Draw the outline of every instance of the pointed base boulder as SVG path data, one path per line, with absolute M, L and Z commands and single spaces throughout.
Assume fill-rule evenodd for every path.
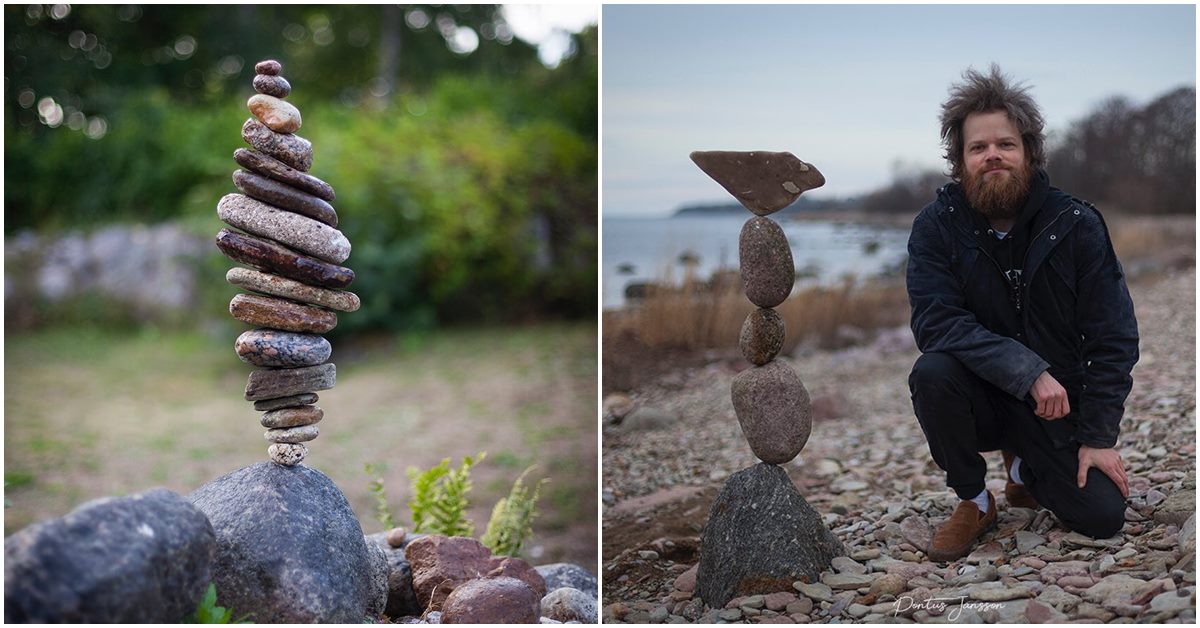
M 711 508 L 701 543 L 696 593 L 711 608 L 722 608 L 733 597 L 790 590 L 794 581 L 818 582 L 821 571 L 829 569 L 833 557 L 845 555 L 844 547 L 825 526 L 819 514 L 806 502 L 784 470 L 779 466 L 761 463 L 731 475 Z

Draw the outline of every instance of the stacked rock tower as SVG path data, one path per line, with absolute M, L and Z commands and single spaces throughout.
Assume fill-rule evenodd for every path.
M 323 418 L 316 391 L 333 388 L 336 376 L 335 364 L 328 362 L 332 345 L 321 335 L 337 326 L 336 311 L 353 312 L 361 305 L 357 295 L 344 290 L 354 279 L 354 271 L 340 265 L 350 256 L 350 241 L 337 229 L 338 217 L 330 203 L 336 199 L 332 186 L 306 173 L 313 163 L 312 143 L 294 133 L 301 127 L 300 111 L 285 100 L 292 90 L 278 61 L 268 60 L 256 64 L 253 85 L 257 93 L 246 102 L 252 115 L 242 127 L 242 137 L 253 149 L 237 149 L 233 158 L 243 168 L 234 172 L 233 181 L 240 193 L 228 194 L 217 203 L 218 218 L 235 229 L 223 228 L 215 242 L 225 256 L 250 268 L 232 267 L 225 276 L 228 282 L 251 293 L 236 294 L 228 308 L 234 318 L 257 327 L 238 336 L 234 347 L 240 359 L 259 368 L 250 373 L 244 396 L 261 415 L 270 459 L 287 466 L 299 464 L 309 452 L 304 443 L 318 437 L 317 423 Z
M 786 152 L 750 152 L 708 151 L 691 153 L 691 159 L 756 216 L 744 223 L 739 240 L 739 258 L 745 295 L 758 308 L 750 313 L 741 327 L 739 346 L 743 357 L 754 366 L 736 375 L 731 386 L 734 411 L 751 451 L 763 463 L 731 475 L 712 507 L 703 537 L 696 591 L 710 607 L 722 608 L 731 597 L 791 589 L 791 582 L 805 577 L 811 582 L 843 549 L 780 466 L 794 459 L 807 443 L 812 427 L 810 398 L 796 371 L 786 363 L 775 359 L 782 348 L 785 334 L 784 321 L 774 308 L 787 300 L 796 280 L 790 245 L 781 225 L 767 216 L 793 203 L 804 191 L 822 186 L 826 180 L 815 167 Z

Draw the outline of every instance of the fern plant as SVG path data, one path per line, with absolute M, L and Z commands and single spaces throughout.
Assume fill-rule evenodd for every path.
M 390 512 L 385 492 L 383 479 L 380 470 L 370 463 L 365 463 L 365 472 L 371 479 L 369 486 L 370 492 L 374 495 L 375 501 L 375 515 L 377 520 L 383 525 L 385 530 L 391 530 L 397 526 Z
M 536 515 L 535 505 L 540 495 L 540 489 L 548 480 L 544 478 L 538 481 L 533 487 L 532 494 L 522 481 L 535 467 L 531 466 L 521 473 L 515 481 L 508 497 L 500 499 L 494 507 L 485 533 L 481 539 L 481 543 L 497 555 L 516 556 L 524 542 L 532 536 L 532 522 Z
M 459 469 L 450 469 L 450 458 L 442 460 L 440 464 L 425 471 L 410 467 L 407 473 L 412 482 L 413 498 L 408 504 L 412 513 L 414 533 L 429 533 L 450 536 L 473 536 L 474 524 L 464 516 L 468 505 L 467 494 L 471 491 L 470 469 L 487 455 L 481 451 L 474 459 L 466 455 Z
M 232 622 L 232 610 L 217 605 L 217 594 L 215 584 L 210 583 L 203 597 L 194 612 L 184 619 L 183 623 L 216 624 L 243 623 L 242 621 Z

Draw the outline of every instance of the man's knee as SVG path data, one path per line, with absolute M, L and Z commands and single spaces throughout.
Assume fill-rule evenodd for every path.
M 1089 474 L 1087 490 L 1081 491 L 1081 495 L 1070 512 L 1055 513 L 1071 529 L 1082 534 L 1099 539 L 1109 538 L 1115 535 L 1124 527 L 1126 506 L 1125 500 L 1111 480 L 1093 468 Z M 1095 486 L 1100 483 L 1105 486 Z
M 909 378 L 910 391 L 915 395 L 920 391 L 942 390 L 963 373 L 965 368 L 959 360 L 948 353 L 932 352 L 924 353 L 919 357 L 914 365 Z

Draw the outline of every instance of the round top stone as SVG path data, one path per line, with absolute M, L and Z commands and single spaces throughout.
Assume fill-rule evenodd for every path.
M 265 60 L 258 62 L 255 66 L 255 70 L 256 74 L 273 75 L 278 75 L 282 69 L 281 63 L 275 60 Z

